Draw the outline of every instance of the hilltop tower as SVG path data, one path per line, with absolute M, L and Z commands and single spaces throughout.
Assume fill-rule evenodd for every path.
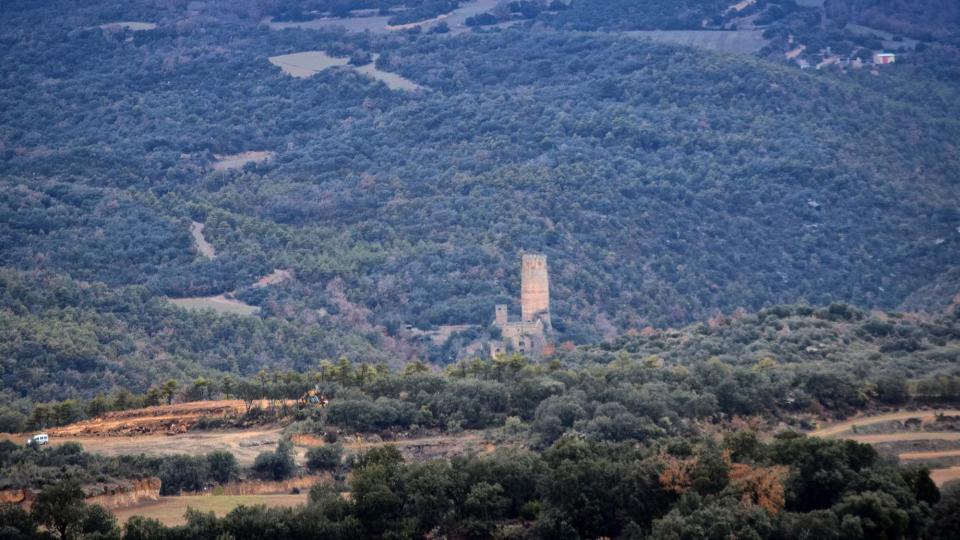
M 549 282 L 546 256 L 541 254 L 522 254 L 521 292 L 521 316 L 523 322 L 533 322 L 539 319 L 543 321 L 545 327 L 550 328 Z

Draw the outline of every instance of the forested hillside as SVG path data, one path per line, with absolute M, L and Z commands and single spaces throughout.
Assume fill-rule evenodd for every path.
M 955 269 L 960 261 L 956 141 L 960 139 L 957 81 L 943 79 L 922 61 L 876 75 L 804 72 L 757 59 L 652 43 L 633 36 L 528 27 L 453 35 L 407 32 L 378 35 L 294 29 L 275 31 L 257 23 L 280 4 L 207 2 L 201 10 L 181 4 L 125 3 L 61 7 L 70 17 L 47 17 L 60 4 L 13 2 L 0 33 L 0 184 L 0 257 L 11 270 L 40 270 L 110 288 L 138 287 L 146 301 L 232 292 L 260 308 L 269 325 L 308 325 L 353 358 L 376 348 L 399 357 L 428 354 L 398 333 L 407 324 L 426 329 L 439 324 L 490 324 L 493 304 L 518 297 L 520 250 L 543 251 L 550 258 L 554 317 L 559 341 L 591 342 L 633 329 L 684 324 L 723 312 L 798 301 L 819 305 L 842 300 L 864 307 L 947 305 L 956 292 Z M 352 70 L 325 70 L 305 80 L 288 76 L 266 58 L 309 49 L 333 54 L 379 53 L 378 68 L 401 74 L 425 88 L 411 92 L 393 90 Z M 716 9 L 709 2 L 688 10 L 650 9 L 631 28 L 693 28 L 670 20 Z M 275 151 L 274 159 L 237 170 L 214 170 L 215 157 L 250 150 Z M 196 252 L 189 234 L 190 221 L 202 222 L 218 257 L 210 261 Z M 291 270 L 292 281 L 254 290 L 249 284 L 278 268 Z M 136 31 L 96 26 L 121 19 L 157 22 L 157 29 Z M 575 2 L 556 17 L 575 17 L 592 4 Z M 334 320 L 311 327 L 319 311 Z M 44 282 L 30 276 L 26 291 Z

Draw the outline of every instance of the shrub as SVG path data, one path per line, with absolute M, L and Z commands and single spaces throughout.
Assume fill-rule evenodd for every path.
M 253 467 L 254 472 L 260 477 L 277 481 L 286 479 L 292 476 L 296 468 L 293 456 L 292 443 L 285 439 L 279 443 L 275 452 L 263 452 L 256 457 Z
M 226 483 L 234 479 L 238 476 L 238 465 L 235 457 L 231 452 L 222 450 L 216 450 L 207 455 L 207 460 L 209 468 L 209 475 L 211 479 L 220 484 Z
M 342 446 L 338 444 L 327 445 L 310 448 L 306 454 L 306 465 L 309 470 L 314 471 L 330 471 L 334 470 L 341 464 L 342 456 Z

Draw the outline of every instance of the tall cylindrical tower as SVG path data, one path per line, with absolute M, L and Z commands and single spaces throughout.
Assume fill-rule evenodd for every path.
M 521 292 L 521 303 L 522 321 L 531 322 L 539 318 L 543 321 L 546 326 L 550 327 L 549 288 L 549 282 L 546 256 L 541 254 L 522 254 Z

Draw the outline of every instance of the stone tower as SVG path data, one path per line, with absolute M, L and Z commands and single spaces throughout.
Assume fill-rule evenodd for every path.
M 550 320 L 549 293 L 549 282 L 546 256 L 541 254 L 522 254 L 521 292 L 521 313 L 523 322 L 533 322 L 539 318 L 548 329 L 551 325 Z

